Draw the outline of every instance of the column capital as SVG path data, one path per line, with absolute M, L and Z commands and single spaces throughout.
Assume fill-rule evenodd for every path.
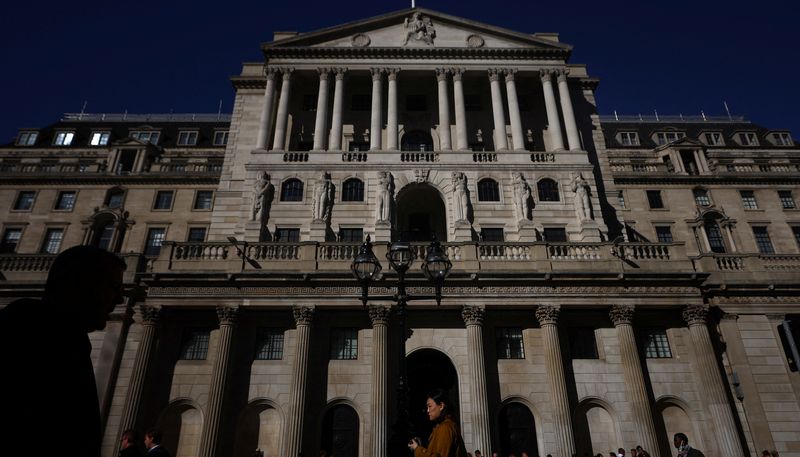
M 709 307 L 705 305 L 688 305 L 682 312 L 682 316 L 689 326 L 698 325 L 705 325 L 708 319 Z
M 549 82 L 551 81 L 551 77 L 554 72 L 552 69 L 542 69 L 538 72 L 540 73 L 540 77 L 543 83 L 545 82 Z
M 449 72 L 449 69 L 445 68 L 436 68 L 435 70 L 437 78 L 437 81 L 447 81 L 447 76 Z
M 335 79 L 338 80 L 343 80 L 345 75 L 347 71 L 347 68 L 335 68 L 331 70 L 335 73 Z
M 382 76 L 382 75 L 385 71 L 385 69 L 381 68 L 370 68 L 371 75 L 373 81 L 380 80 L 381 80 Z
M 293 306 L 293 316 L 297 325 L 311 325 L 314 315 L 315 308 L 312 306 Z
M 635 307 L 628 305 L 613 305 L 609 313 L 610 318 L 614 325 L 617 326 L 625 324 L 629 325 L 632 323 L 635 311 Z
M 559 317 L 560 311 L 560 307 L 556 306 L 548 305 L 541 305 L 536 308 L 535 315 L 537 320 L 541 326 L 548 325 L 556 325 Z
M 485 314 L 485 308 L 480 306 L 463 306 L 462 311 L 462 317 L 464 321 L 467 326 L 474 325 L 482 325 L 484 320 Z
M 515 73 L 516 74 L 518 70 L 516 69 L 504 69 L 503 71 L 505 75 L 505 79 L 507 83 L 508 82 L 514 81 L 515 77 Z
M 557 78 L 559 83 L 568 81 L 567 80 L 567 78 L 571 70 L 567 69 L 558 69 L 553 72 L 557 75 Z
M 141 317 L 144 325 L 156 325 L 159 321 L 162 313 L 162 309 L 160 306 L 138 305 L 138 310 Z
M 238 306 L 217 306 L 216 310 L 217 316 L 219 320 L 220 325 L 235 325 L 238 319 L 240 310 Z
M 320 78 L 320 80 L 327 80 L 332 70 L 331 68 L 321 67 L 322 68 L 317 68 Z
M 465 72 L 465 68 L 453 68 L 449 70 L 452 73 L 454 82 L 455 81 L 461 81 L 464 73 Z
M 372 323 L 373 327 L 377 325 L 387 325 L 391 313 L 391 309 L 389 306 L 375 305 L 371 305 L 368 310 L 369 316 Z
M 294 68 L 292 67 L 283 67 L 278 70 L 282 72 L 282 79 L 285 81 L 289 80 L 291 77 L 292 72 L 293 74 Z
M 400 68 L 387 68 L 386 71 L 388 79 L 388 80 L 392 81 L 397 80 L 400 70 Z
M 495 68 L 493 69 L 489 68 L 491 69 L 488 69 L 488 73 L 490 81 L 494 82 L 499 80 L 500 76 L 501 76 L 503 71 L 500 69 Z
M 277 73 L 278 73 L 278 69 L 274 67 L 272 67 L 264 66 L 264 75 L 268 81 L 273 80 L 274 80 Z

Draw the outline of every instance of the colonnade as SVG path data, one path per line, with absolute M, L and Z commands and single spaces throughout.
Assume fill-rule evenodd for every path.
M 523 131 L 515 77 L 519 70 L 508 68 L 491 68 L 487 70 L 492 103 L 495 150 L 525 150 L 525 137 Z M 434 68 L 437 83 L 440 150 L 468 150 L 468 145 L 463 77 L 467 70 L 463 68 Z M 319 81 L 314 132 L 313 151 L 341 151 L 343 146 L 341 141 L 343 125 L 343 96 L 346 68 L 318 68 Z M 256 149 L 266 149 L 270 136 L 274 137 L 271 150 L 282 151 L 286 149 L 289 102 L 291 96 L 293 68 L 267 68 L 264 101 L 261 113 Z M 552 151 L 565 150 L 565 144 L 553 80 L 557 80 L 559 100 L 569 150 L 581 150 L 581 144 L 569 89 L 567 69 L 543 69 L 539 71 L 544 97 L 550 147 Z M 384 74 L 388 83 L 386 115 L 386 150 L 398 150 L 398 78 L 401 72 L 399 68 L 377 68 L 370 68 L 372 88 L 369 139 L 370 151 L 383 149 L 383 92 Z M 452 82 L 456 137 L 454 146 L 451 134 L 450 105 L 449 98 L 451 78 Z M 328 112 L 331 73 L 335 78 L 332 113 Z M 274 107 L 278 74 L 282 80 L 278 98 L 277 113 Z M 512 141 L 509 146 L 506 124 L 506 108 L 510 119 Z M 508 104 L 504 104 L 501 84 L 504 80 Z

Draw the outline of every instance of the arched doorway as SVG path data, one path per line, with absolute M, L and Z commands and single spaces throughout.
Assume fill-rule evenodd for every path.
M 262 450 L 265 456 L 274 456 L 280 454 L 280 448 L 282 420 L 279 411 L 270 403 L 263 401 L 257 401 L 248 405 L 243 412 L 237 425 L 234 457 L 252 457 L 256 450 Z
M 430 241 L 433 233 L 441 241 L 447 241 L 446 220 L 446 212 L 444 203 L 441 196 L 437 190 L 428 184 L 414 184 L 408 185 L 399 191 L 397 196 L 396 229 L 396 238 L 405 241 Z
M 189 400 L 179 400 L 170 404 L 161 415 L 157 425 L 164 435 L 162 445 L 176 457 L 196 457 L 199 452 L 199 445 L 202 429 L 203 419 L 202 414 L 198 406 Z
M 353 408 L 347 405 L 340 404 L 334 406 L 327 411 L 323 420 L 321 449 L 327 450 L 328 455 L 339 457 L 358 457 L 359 425 L 359 419 L 357 414 Z
M 401 140 L 401 151 L 433 151 L 433 139 L 430 133 L 420 130 L 415 130 L 404 134 Z
M 407 373 L 409 389 L 409 414 L 412 425 L 412 432 L 426 441 L 432 431 L 433 425 L 428 418 L 425 408 L 428 393 L 435 389 L 442 389 L 447 392 L 451 404 L 451 412 L 455 421 L 459 424 L 459 400 L 457 372 L 449 358 L 442 352 L 432 349 L 421 349 L 410 354 L 407 358 Z
M 529 409 L 521 403 L 513 402 L 504 406 L 500 413 L 499 421 L 501 440 L 501 451 L 502 455 L 508 455 L 512 452 L 519 456 L 523 451 L 527 452 L 530 457 L 538 456 L 538 448 L 536 436 L 535 421 L 533 415 Z

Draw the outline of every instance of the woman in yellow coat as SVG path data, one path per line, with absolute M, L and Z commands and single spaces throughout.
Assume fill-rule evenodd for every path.
M 414 457 L 467 457 L 464 443 L 457 426 L 450 413 L 445 393 L 440 389 L 436 389 L 428 395 L 426 405 L 429 419 L 436 423 L 430 436 L 427 449 L 421 445 L 419 438 L 412 439 L 407 446 L 414 451 Z

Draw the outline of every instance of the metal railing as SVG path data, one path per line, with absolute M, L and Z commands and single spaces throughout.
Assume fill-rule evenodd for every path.
M 231 118 L 231 113 L 150 113 L 138 114 L 125 112 L 123 113 L 64 113 L 61 119 L 62 122 L 73 122 L 77 121 L 88 122 L 218 122 L 230 122 Z

